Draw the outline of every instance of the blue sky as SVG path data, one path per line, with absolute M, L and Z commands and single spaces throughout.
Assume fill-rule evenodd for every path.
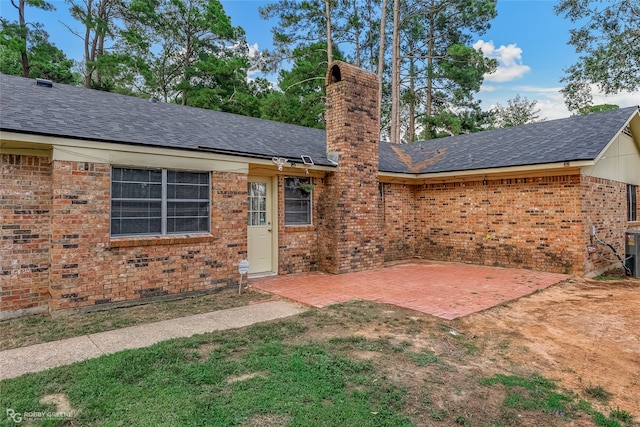
M 494 74 L 486 77 L 485 82 L 477 98 L 482 100 L 483 108 L 487 109 L 498 103 L 506 105 L 508 100 L 519 94 L 531 100 L 537 100 L 541 116 L 550 119 L 570 116 L 559 91 L 562 87 L 561 79 L 565 68 L 576 62 L 578 58 L 572 47 L 567 45 L 569 30 L 573 26 L 571 22 L 555 15 L 553 11 L 556 0 L 498 0 L 498 16 L 492 23 L 492 28 L 477 40 L 476 46 L 481 47 L 485 55 L 499 59 L 499 70 Z M 26 10 L 27 20 L 44 23 L 52 41 L 70 57 L 78 60 L 82 58 L 82 41 L 67 30 L 60 22 L 61 21 L 76 29 L 81 26 L 68 15 L 68 4 L 61 0 L 50 0 L 58 9 L 54 12 L 44 12 L 33 8 Z M 245 28 L 248 43 L 260 49 L 270 48 L 271 44 L 271 22 L 263 21 L 258 14 L 258 7 L 271 1 L 245 0 L 221 0 L 225 10 L 231 18 L 233 25 Z M 614 103 L 622 107 L 640 104 L 640 93 L 626 93 L 605 97 L 594 92 L 594 103 Z M 17 19 L 17 13 L 8 0 L 0 0 L 0 15 L 11 20 Z

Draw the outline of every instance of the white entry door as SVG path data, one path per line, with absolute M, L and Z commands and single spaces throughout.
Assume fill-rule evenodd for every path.
M 249 273 L 261 273 L 273 271 L 273 237 L 275 233 L 272 217 L 272 208 L 271 204 L 272 196 L 272 183 L 271 178 L 263 177 L 249 177 L 248 182 L 248 258 L 250 265 Z

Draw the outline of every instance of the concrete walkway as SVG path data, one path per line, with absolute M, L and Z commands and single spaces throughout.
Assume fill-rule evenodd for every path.
M 40 344 L 8 350 L 0 352 L 0 379 L 13 378 L 29 372 L 36 372 L 124 350 L 146 347 L 161 341 L 215 331 L 237 328 L 290 316 L 306 311 L 305 308 L 296 303 L 281 301 L 269 301 L 245 306 L 146 324 Z

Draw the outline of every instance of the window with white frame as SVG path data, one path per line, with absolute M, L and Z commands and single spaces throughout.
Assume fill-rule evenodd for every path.
M 285 225 L 310 225 L 312 222 L 312 194 L 313 184 L 310 177 L 285 177 L 284 193 L 285 209 Z
M 209 173 L 189 172 L 167 170 L 120 168 L 113 167 L 111 174 L 111 236 L 184 234 L 208 232 L 210 227 L 210 192 Z

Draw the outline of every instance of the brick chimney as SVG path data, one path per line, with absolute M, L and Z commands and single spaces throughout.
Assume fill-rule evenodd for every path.
M 383 228 L 381 212 L 378 173 L 379 123 L 377 99 L 378 82 L 377 75 L 336 60 L 329 69 L 326 81 L 326 141 L 328 158 L 337 160 L 336 171 L 327 175 L 323 193 L 318 203 L 319 269 L 324 271 L 337 274 L 380 267 L 383 261 Z

